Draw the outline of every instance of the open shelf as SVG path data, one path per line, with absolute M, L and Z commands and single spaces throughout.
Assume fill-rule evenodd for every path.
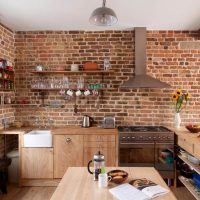
M 31 90 L 36 91 L 53 91 L 68 90 L 68 89 L 75 90 L 100 90 L 98 91 L 107 90 L 114 90 L 117 88 L 97 88 L 99 89 L 95 88 L 97 89 L 83 88 L 31 88 Z
M 195 186 L 192 180 L 190 179 L 184 178 L 183 176 L 179 176 L 178 178 L 183 184 L 190 192 L 197 200 L 200 200 L 200 195 L 198 195 L 196 191 L 199 190 L 200 191 L 200 189 L 199 189 L 196 187 Z
M 90 73 L 88 74 L 93 73 L 102 73 L 104 74 L 114 72 L 113 70 L 103 71 L 105 70 L 81 70 L 77 71 L 31 71 L 32 74 L 45 74 L 43 75 L 48 74 L 77 74 L 86 73 L 84 74 Z
M 191 162 L 186 158 L 180 155 L 177 156 L 183 161 L 190 166 L 199 174 L 200 174 L 200 165 L 194 164 Z

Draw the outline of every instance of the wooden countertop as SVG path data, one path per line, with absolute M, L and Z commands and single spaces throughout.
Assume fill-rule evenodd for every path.
M 52 130 L 52 134 L 57 135 L 57 134 L 60 135 L 70 134 L 74 135 L 81 134 L 85 135 L 99 134 L 106 135 L 113 134 L 117 135 L 118 134 L 118 130 L 116 129 L 106 129 L 98 127 L 83 128 L 80 126 L 68 126 L 66 127 L 57 127 L 50 129 Z M 9 128 L 4 130 L 0 130 L 0 135 L 2 134 L 6 134 L 10 135 L 15 134 L 23 134 L 27 132 L 32 130 L 36 130 L 41 129 L 34 127 L 23 127 L 21 128 Z
M 190 132 L 184 127 L 177 128 L 173 127 L 166 127 L 168 128 L 174 132 L 177 136 L 181 136 L 189 139 L 190 141 L 197 142 L 199 143 L 200 141 L 200 136 L 199 138 L 200 134 L 198 133 L 192 133 Z
M 83 167 L 69 167 L 58 186 L 51 199 L 52 200 L 64 200 L 68 199 L 73 200 L 79 200 L 83 199 L 90 200 L 116 200 L 108 190 L 109 189 L 116 186 L 114 183 L 110 183 L 108 187 L 109 188 L 101 189 L 103 188 L 98 188 L 98 183 L 97 181 L 93 181 L 93 177 L 92 175 L 88 173 L 87 168 Z M 129 173 L 129 177 L 127 181 L 125 182 L 128 182 L 133 179 L 140 178 L 146 178 L 170 190 L 164 181 L 159 174 L 154 168 L 150 167 L 122 167 L 124 168 L 119 168 L 117 169 L 122 169 L 128 172 Z M 176 198 L 172 192 L 170 191 L 169 193 L 162 196 L 156 198 L 156 200 L 176 200 Z M 106 167 L 107 171 L 114 169 L 116 169 L 111 167 L 107 168 Z

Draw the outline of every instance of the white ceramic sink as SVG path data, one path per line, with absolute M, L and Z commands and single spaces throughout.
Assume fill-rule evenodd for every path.
M 34 130 L 29 132 L 25 134 L 24 135 L 24 147 L 52 147 L 52 137 L 51 130 Z

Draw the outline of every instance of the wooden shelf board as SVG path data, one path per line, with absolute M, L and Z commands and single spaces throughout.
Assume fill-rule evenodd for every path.
M 73 90 L 88 90 L 86 89 L 91 90 L 100 90 L 98 91 L 105 90 L 115 90 L 118 88 L 102 88 L 96 89 L 82 88 L 81 89 L 75 88 L 49 88 L 43 89 L 35 88 L 31 88 L 31 90 L 36 91 L 60 91 L 61 89 L 66 90 L 70 89 Z
M 185 178 L 183 176 L 179 176 L 178 178 L 183 184 L 190 192 L 197 200 L 200 200 L 200 196 L 196 193 L 195 188 L 195 187 L 192 180 L 190 181 L 189 181 Z
M 184 156 L 178 155 L 179 158 L 183 161 L 190 166 L 199 174 L 200 174 L 200 165 L 194 164 L 188 160 L 189 159 L 182 157 Z
M 112 70 L 105 71 L 103 70 L 82 70 L 78 71 L 31 71 L 31 73 L 36 74 L 73 74 L 88 73 L 105 73 L 103 74 L 107 73 L 115 72 Z
M 10 105 L 13 105 L 13 106 L 39 106 L 40 104 L 10 104 Z M 9 105 L 9 104 L 8 104 Z

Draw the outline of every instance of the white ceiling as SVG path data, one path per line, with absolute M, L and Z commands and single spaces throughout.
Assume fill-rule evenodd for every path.
M 93 10 L 102 5 L 102 0 L 0 0 L 0 22 L 15 31 L 42 30 L 96 30 L 119 29 L 127 29 L 144 26 L 151 30 L 196 30 L 200 29 L 200 0 L 108 0 L 106 5 L 114 10 L 118 17 L 118 23 L 114 26 L 108 28 L 106 27 L 99 27 L 89 24 L 88 20 Z

